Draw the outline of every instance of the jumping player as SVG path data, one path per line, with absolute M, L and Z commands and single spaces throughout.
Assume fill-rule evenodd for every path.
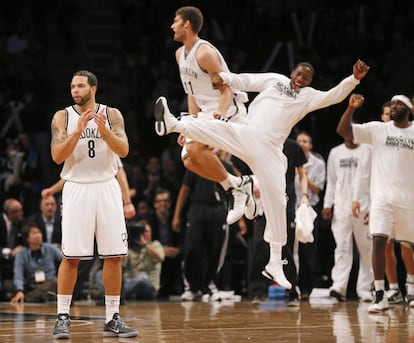
M 247 95 L 239 91 L 232 89 L 225 84 L 213 90 L 211 78 L 213 74 L 229 70 L 225 61 L 217 48 L 207 41 L 199 38 L 198 34 L 203 27 L 203 15 L 198 8 L 190 6 L 178 8 L 171 28 L 174 32 L 174 40 L 183 44 L 176 52 L 176 58 L 179 68 L 180 76 L 184 90 L 188 97 L 188 111 L 190 115 L 194 115 L 201 119 L 215 118 L 233 122 L 237 122 L 243 120 L 246 114 L 246 109 L 243 103 L 247 101 Z M 246 203 L 250 206 L 249 214 L 256 206 L 255 200 L 252 195 L 253 179 L 249 176 L 237 177 L 227 172 L 225 168 L 215 153 L 209 146 L 189 139 L 185 139 L 182 155 L 184 166 L 188 169 L 204 178 L 219 183 L 226 191 L 231 190 L 232 202 L 227 217 L 227 223 L 231 224 L 237 221 L 245 212 Z M 246 216 L 251 220 L 256 214 Z
M 249 165 L 260 183 L 262 203 L 267 220 L 264 236 L 265 241 L 270 242 L 270 260 L 263 272 L 264 275 L 284 287 L 290 289 L 291 285 L 285 278 L 281 256 L 282 246 L 286 244 L 286 216 L 285 175 L 287 164 L 286 158 L 282 151 L 284 142 L 295 124 L 310 112 L 323 108 L 342 101 L 368 72 L 369 68 L 364 62 L 358 60 L 353 67 L 353 74 L 328 91 L 319 91 L 309 87 L 314 75 L 314 69 L 309 63 L 303 62 L 299 63 L 291 73 L 289 78 L 283 75 L 275 73 L 253 74 L 243 74 L 221 73 L 213 78 L 213 84 L 219 87 L 224 83 L 231 87 L 245 91 L 260 92 L 249 106 L 249 114 L 245 123 L 241 124 L 214 120 L 201 120 L 188 116 L 179 121 L 170 113 L 165 97 L 158 98 L 155 105 L 155 128 L 158 135 L 164 135 L 174 132 L 179 132 L 188 137 L 228 152 L 238 157 Z

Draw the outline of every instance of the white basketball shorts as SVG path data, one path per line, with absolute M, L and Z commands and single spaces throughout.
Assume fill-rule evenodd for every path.
M 86 184 L 71 182 L 65 182 L 62 194 L 62 253 L 67 258 L 93 259 L 94 255 L 94 238 L 96 238 L 98 253 L 100 258 L 111 257 L 126 256 L 128 247 L 127 234 L 123 210 L 122 197 L 120 187 L 115 177 L 106 181 Z
M 410 209 L 404 208 L 380 201 L 374 201 L 371 206 L 369 218 L 369 230 L 371 236 L 379 235 L 390 239 L 395 238 L 396 241 L 406 241 L 414 244 L 414 234 L 413 225 L 414 209 Z

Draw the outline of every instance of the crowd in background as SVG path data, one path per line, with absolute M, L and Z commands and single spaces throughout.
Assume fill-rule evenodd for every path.
M 268 1 L 246 0 L 222 2 L 190 3 L 202 8 L 205 18 L 205 24 L 200 36 L 214 43 L 225 57 L 233 72 L 256 72 L 277 71 L 288 75 L 295 63 L 303 60 L 310 61 L 317 72 L 312 86 L 319 89 L 327 89 L 352 72 L 349 68 L 357 58 L 362 58 L 371 68 L 369 75 L 359 89 L 366 99 L 365 105 L 356 118 L 360 121 L 378 120 L 380 106 L 394 94 L 413 95 L 414 59 L 414 40 L 411 34 L 414 23 L 414 5 L 401 1 L 349 1 L 345 3 L 332 1 Z M 51 30 L 56 31 L 68 52 L 68 58 L 73 58 L 71 52 L 81 49 L 79 45 L 81 26 L 77 25 L 88 8 L 82 2 L 73 0 L 51 1 L 20 0 L 9 3 L 0 17 L 0 204 L 9 197 L 21 201 L 25 217 L 35 214 L 39 208 L 41 190 L 57 181 L 60 169 L 51 162 L 49 149 L 51 116 L 55 111 L 70 104 L 70 99 L 54 108 L 54 79 L 46 63 L 51 46 Z M 175 135 L 161 139 L 154 134 L 152 112 L 154 101 L 159 95 L 167 96 L 173 113 L 185 111 L 186 101 L 176 68 L 174 53 L 176 47 L 170 27 L 176 8 L 189 2 L 171 3 L 158 0 L 150 2 L 122 0 L 116 6 L 120 19 L 119 46 L 113 48 L 116 58 L 108 70 L 109 75 L 97 74 L 99 80 L 114 76 L 114 84 L 104 89 L 98 101 L 119 107 L 125 118 L 126 130 L 130 140 L 130 155 L 123 161 L 131 189 L 136 190 L 132 198 L 140 218 L 148 217 L 141 211 L 155 212 L 155 197 L 160 188 L 168 190 L 171 197 L 171 216 L 183 178 L 184 171 Z M 345 104 L 323 110 L 325 115 L 310 116 L 298 125 L 312 134 L 315 150 L 327 158 L 328 151 L 341 140 L 335 133 L 336 124 Z M 236 239 L 235 260 L 247 261 L 239 249 L 248 249 L 244 244 L 251 233 L 247 230 L 245 235 Z M 226 285 L 246 294 L 246 275 L 236 271 L 237 284 Z M 84 59 L 77 69 L 93 69 L 93 64 Z M 178 295 L 183 289 L 174 291 Z

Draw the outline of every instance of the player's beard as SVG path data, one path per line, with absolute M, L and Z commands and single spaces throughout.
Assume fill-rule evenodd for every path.
M 396 122 L 401 122 L 405 120 L 406 120 L 407 116 L 407 110 L 403 110 L 405 111 L 397 111 L 391 115 L 391 119 Z
M 74 100 L 75 102 L 78 106 L 82 106 L 86 104 L 91 98 L 91 92 L 89 92 L 89 93 L 82 97 L 79 98 L 81 99 L 76 102 L 76 100 Z

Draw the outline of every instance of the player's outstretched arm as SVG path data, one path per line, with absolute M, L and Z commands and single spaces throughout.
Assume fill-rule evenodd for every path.
M 354 139 L 352 129 L 352 122 L 353 114 L 357 108 L 361 107 L 364 101 L 364 97 L 359 94 L 352 94 L 349 100 L 349 104 L 347 108 L 341 117 L 336 130 L 339 135 L 346 139 Z

